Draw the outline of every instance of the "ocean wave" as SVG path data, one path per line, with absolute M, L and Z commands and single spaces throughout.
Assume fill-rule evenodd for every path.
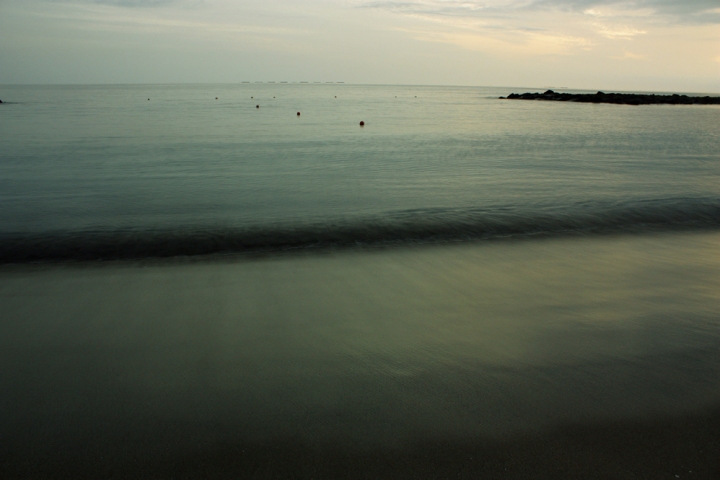
M 132 229 L 68 231 L 47 232 L 42 234 L 17 232 L 0 234 L 0 263 L 113 260 L 121 260 L 221 254 L 266 252 L 296 249 L 324 248 L 422 243 L 434 243 L 515 237 L 585 235 L 609 233 L 633 233 L 720 228 L 720 201 L 673 201 L 642 201 L 631 206 L 604 208 L 578 205 L 571 209 L 520 210 L 511 208 L 454 210 L 450 209 L 422 209 L 393 212 L 380 216 L 355 219 L 340 219 L 324 222 L 247 227 L 183 227 L 148 230 Z

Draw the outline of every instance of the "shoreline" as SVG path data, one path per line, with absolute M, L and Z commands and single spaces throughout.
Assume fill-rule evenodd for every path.
M 679 205 L 646 205 L 641 208 L 596 209 L 568 215 L 545 213 L 518 215 L 467 211 L 462 215 L 419 215 L 397 219 L 381 217 L 319 223 L 238 227 L 218 226 L 204 226 L 170 229 L 132 229 L 85 231 L 53 231 L 42 233 L 0 233 L 0 265 L 105 261 L 132 261 L 181 257 L 206 257 L 216 255 L 262 255 L 288 251 L 315 251 L 397 247 L 409 245 L 470 243 L 480 241 L 499 241 L 510 238 L 520 239 L 580 237 L 631 234 L 716 231 L 720 228 L 720 206 L 715 202 L 686 202 Z
M 153 267 L 225 264 L 232 264 L 267 260 L 308 259 L 342 255 L 369 255 L 397 251 L 417 251 L 461 247 L 510 246 L 527 243 L 531 244 L 541 242 L 629 239 L 645 239 L 692 235 L 711 235 L 720 233 L 720 226 L 690 226 L 682 225 L 671 229 L 667 228 L 627 230 L 569 231 L 500 235 L 484 237 L 429 239 L 410 241 L 389 241 L 385 242 L 330 244 L 293 247 L 218 251 L 209 253 L 144 256 L 61 258 L 41 259 L 17 261 L 3 261 L 0 255 L 0 274 L 15 272 L 40 272 L 54 269 L 147 268 Z

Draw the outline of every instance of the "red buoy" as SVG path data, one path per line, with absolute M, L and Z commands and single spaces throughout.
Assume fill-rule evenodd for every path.
M 363 126 L 365 125 L 365 122 L 364 121 L 360 121 L 360 124 L 358 125 Z

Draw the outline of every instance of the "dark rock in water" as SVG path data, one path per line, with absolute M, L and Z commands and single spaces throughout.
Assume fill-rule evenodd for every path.
M 529 92 L 521 94 L 512 93 L 506 97 L 499 97 L 503 99 L 544 100 L 576 102 L 585 103 L 605 103 L 635 105 L 664 104 L 690 105 L 691 104 L 714 105 L 720 105 L 720 97 L 690 97 L 686 95 L 673 94 L 671 95 L 637 94 L 607 93 L 600 91 L 594 94 L 581 94 L 557 93 L 552 90 L 548 90 L 543 93 L 531 93 Z

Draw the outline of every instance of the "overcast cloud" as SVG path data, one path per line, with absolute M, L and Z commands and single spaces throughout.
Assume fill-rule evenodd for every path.
M 371 0 L 360 4 L 366 8 L 377 8 L 405 14 L 484 18 L 485 17 L 506 17 L 521 14 L 528 11 L 549 10 L 584 12 L 610 7 L 614 15 L 626 15 L 651 17 L 655 16 L 659 19 L 695 23 L 720 23 L 720 2 L 716 0 L 689 0 L 685 1 L 669 0 L 637 0 L 633 1 L 597 0 L 541 0 L 511 1 L 495 0 L 479 1 L 475 0 L 459 1 L 452 0 L 376 1 Z
M 0 83 L 122 83 L 151 82 L 328 81 L 374 83 L 499 85 L 720 92 L 720 3 L 716 0 L 402 0 L 0 0 Z

